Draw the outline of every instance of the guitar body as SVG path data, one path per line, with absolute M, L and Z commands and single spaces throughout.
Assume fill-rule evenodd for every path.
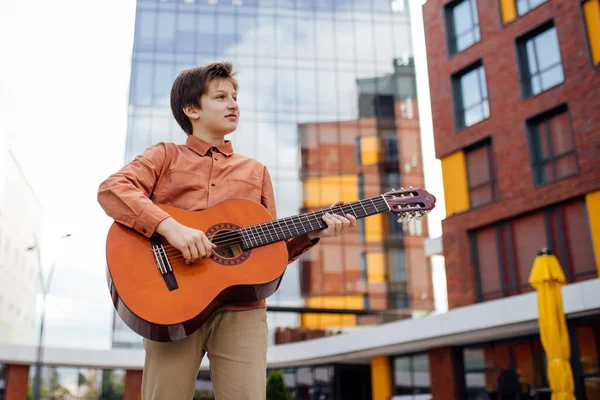
M 113 304 L 123 321 L 135 332 L 148 339 L 165 342 L 185 338 L 197 330 L 225 303 L 249 302 L 267 298 L 277 290 L 288 263 L 287 247 L 283 240 L 247 250 L 240 248 L 236 251 L 221 254 L 218 247 L 215 255 L 209 259 L 203 259 L 187 266 L 180 252 L 168 244 L 165 239 L 161 238 L 172 269 L 171 277 L 176 281 L 176 288 L 169 287 L 165 276 L 157 266 L 158 262 L 150 239 L 125 226 L 115 222 L 110 228 L 107 239 L 107 278 Z M 195 212 L 162 205 L 158 205 L 179 222 L 187 226 L 204 231 L 212 242 L 215 237 L 228 238 L 235 229 L 271 221 L 273 217 L 262 205 L 246 199 L 229 199 L 215 206 L 202 211 Z

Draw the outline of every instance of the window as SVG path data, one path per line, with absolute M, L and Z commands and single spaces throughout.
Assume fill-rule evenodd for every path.
M 529 391 L 543 395 L 535 398 L 544 399 L 549 398 L 549 386 L 546 377 L 547 362 L 539 337 L 532 337 L 500 342 L 496 342 L 463 348 L 463 361 L 465 378 L 466 394 L 465 398 L 472 399 L 512 399 L 523 398 L 521 393 Z M 548 397 L 544 396 L 548 393 Z
M 404 398 L 412 398 L 410 397 L 403 397 L 409 395 L 422 395 L 431 393 L 430 371 L 429 366 L 429 359 L 427 354 L 416 354 L 418 355 L 396 357 L 393 359 L 394 375 L 394 395 Z
M 537 7 L 547 1 L 545 0 L 516 0 L 516 7 L 518 15 L 520 16 Z
M 360 136 L 356 136 L 354 141 L 355 147 L 355 160 L 358 165 L 362 164 L 361 149 L 361 138 Z
M 559 45 L 556 29 L 551 22 L 540 27 L 518 39 L 517 44 L 520 68 L 520 73 L 522 84 L 523 96 L 528 97 L 542 92 L 560 84 L 564 81 L 563 71 Z
M 403 249 L 390 249 L 390 256 L 392 264 L 392 272 L 390 282 L 407 282 L 406 262 L 405 258 L 405 254 Z
M 473 256 L 477 280 L 479 301 L 484 301 L 526 292 L 534 290 L 527 282 L 535 258 L 542 247 L 550 248 L 557 257 L 569 283 L 597 277 L 597 272 L 585 203 L 581 199 L 563 204 L 556 205 L 534 213 L 498 223 L 492 226 L 471 232 Z
M 476 2 L 475 0 L 463 0 L 452 3 L 446 7 L 446 21 L 449 52 L 452 54 L 459 52 L 469 47 L 480 40 L 480 33 Z
M 487 88 L 484 67 L 480 61 L 457 73 L 452 76 L 452 82 L 454 98 L 455 118 L 457 129 L 463 129 L 489 117 L 490 112 L 489 108 Z
M 584 0 L 582 4 L 588 40 L 593 64 L 597 64 L 600 63 L 600 0 Z
M 0 399 L 4 399 L 5 397 L 5 391 L 8 372 L 8 365 L 0 364 Z
M 533 183 L 537 185 L 553 181 L 577 173 L 578 169 L 574 136 L 570 124 L 568 111 L 565 105 L 527 121 L 528 127 L 532 170 L 533 176 Z
M 360 264 L 360 278 L 362 282 L 366 282 L 368 281 L 367 270 L 367 255 L 366 251 L 361 253 Z
M 397 162 L 399 159 L 398 146 L 397 137 L 395 136 L 395 132 L 391 135 L 384 135 L 383 140 L 384 140 L 385 154 L 385 160 L 388 162 Z
M 471 207 L 475 207 L 492 202 L 495 198 L 495 180 L 491 152 L 491 145 L 489 141 L 484 142 L 486 143 L 479 144 L 469 149 L 465 150 L 465 155 L 470 204 Z

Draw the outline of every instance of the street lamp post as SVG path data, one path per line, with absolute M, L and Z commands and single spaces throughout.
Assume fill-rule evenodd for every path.
M 37 250 L 39 269 L 39 277 L 42 294 L 42 303 L 40 327 L 37 345 L 36 361 L 35 366 L 35 372 L 32 390 L 32 400 L 40 400 L 41 392 L 41 368 L 43 349 L 43 339 L 45 315 L 46 296 L 48 294 L 52 278 L 56 265 L 56 254 L 51 266 L 47 280 L 44 281 L 39 246 L 36 242 L 33 246 L 27 248 L 28 251 Z M 70 233 L 61 236 L 61 240 L 70 237 Z

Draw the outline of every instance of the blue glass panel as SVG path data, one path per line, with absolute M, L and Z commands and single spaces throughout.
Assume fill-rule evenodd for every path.
M 156 13 L 152 11 L 140 11 L 137 15 L 137 24 L 136 28 L 137 32 L 136 43 L 135 43 L 137 50 L 153 50 L 155 45 L 156 23 Z
M 181 52 L 188 53 L 194 52 L 196 31 L 196 19 L 194 14 L 179 14 L 177 19 L 176 34 L 176 46 L 177 52 Z
M 133 80 L 132 82 L 130 103 L 134 105 L 150 105 L 152 100 L 152 87 L 153 65 L 150 63 L 143 62 L 145 63 L 134 63 L 132 67 L 132 76 Z
M 201 12 L 198 16 L 196 47 L 197 52 L 207 54 L 214 54 L 216 50 L 216 44 L 217 40 L 216 31 L 216 18 L 214 13 L 205 13 Z
M 157 51 L 162 52 L 175 52 L 175 26 L 176 14 L 169 12 L 163 12 L 159 14 L 158 21 L 157 31 L 156 46 Z

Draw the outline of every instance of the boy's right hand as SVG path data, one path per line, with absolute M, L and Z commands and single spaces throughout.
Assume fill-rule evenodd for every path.
M 210 258 L 212 254 L 212 250 L 218 246 L 211 243 L 203 231 L 188 227 L 178 222 L 174 218 L 169 217 L 159 223 L 155 231 L 166 239 L 170 244 L 181 252 L 187 264 L 194 262 L 200 258 Z

